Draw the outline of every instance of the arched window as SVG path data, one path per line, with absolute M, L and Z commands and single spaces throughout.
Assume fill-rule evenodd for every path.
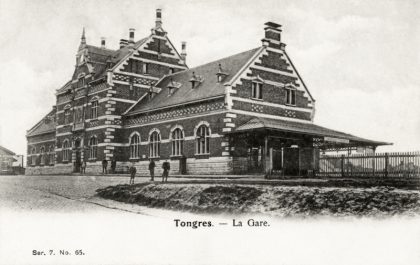
M 70 110 L 71 106 L 70 105 L 66 105 L 64 109 L 64 124 L 66 124 L 70 123 L 70 114 L 71 116 Z
M 89 141 L 89 159 L 95 159 L 97 155 L 97 138 L 94 136 L 92 136 Z
M 149 157 L 153 158 L 155 157 L 159 157 L 160 151 L 160 143 L 161 137 L 160 139 L 160 134 L 158 131 L 154 131 L 150 136 L 149 141 Z
M 32 149 L 31 155 L 32 153 L 31 159 L 31 163 L 32 165 L 36 165 L 36 151 L 35 147 L 33 148 Z
M 139 158 L 140 156 L 140 137 L 138 133 L 135 133 L 135 134 L 131 136 L 130 141 L 130 158 Z
M 90 113 L 90 118 L 92 119 L 96 119 L 98 116 L 98 111 L 97 113 L 98 106 L 98 102 L 99 101 L 95 100 L 91 102 Z
M 172 133 L 171 137 L 172 141 L 172 155 L 175 156 L 181 156 L 183 153 L 183 146 L 184 136 L 183 132 L 180 128 L 176 128 Z
M 210 135 L 209 131 L 209 127 L 203 124 L 204 125 L 199 126 L 196 132 L 196 153 L 199 154 L 209 154 L 209 139 Z
M 41 147 L 40 152 L 40 164 L 43 165 L 45 164 L 45 148 L 43 147 Z
M 63 159 L 61 160 L 66 161 L 68 161 L 69 160 L 70 146 L 68 139 L 67 141 L 66 139 L 63 143 L 62 151 L 63 153 Z
M 50 146 L 49 155 L 49 164 L 52 165 L 54 164 L 55 156 L 55 150 L 54 145 L 52 145 Z

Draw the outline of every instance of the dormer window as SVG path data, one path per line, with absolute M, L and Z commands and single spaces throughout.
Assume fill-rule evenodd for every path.
M 217 73 L 216 74 L 217 78 L 217 82 L 220 83 L 222 82 L 224 78 L 229 74 L 225 72 L 224 72 L 222 68 L 221 64 L 219 64 L 219 68 Z
M 192 89 L 196 88 L 199 84 L 200 83 L 202 82 L 201 78 L 200 78 L 194 74 L 196 73 L 194 71 L 192 74 L 192 78 L 188 81 L 191 82 L 191 87 Z
M 85 85 L 85 77 L 83 76 L 79 78 L 78 81 L 78 87 L 84 87 Z
M 288 87 L 286 87 L 286 104 L 291 105 L 296 105 L 296 89 L 294 87 L 290 86 Z
M 262 99 L 262 90 L 263 84 L 260 82 L 252 82 L 252 88 L 251 95 L 252 93 L 252 98 L 257 99 Z

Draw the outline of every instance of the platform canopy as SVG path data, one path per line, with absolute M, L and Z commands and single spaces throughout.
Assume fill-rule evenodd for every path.
M 247 122 L 238 127 L 232 133 L 264 132 L 269 136 L 288 135 L 301 136 L 306 139 L 312 139 L 313 146 L 316 146 L 322 149 L 342 149 L 362 147 L 367 147 L 376 149 L 376 147 L 383 145 L 391 145 L 392 143 L 371 140 L 359 137 L 353 135 L 330 129 L 308 122 L 297 122 L 293 121 L 263 118 L 257 117 L 259 118 L 253 118 Z

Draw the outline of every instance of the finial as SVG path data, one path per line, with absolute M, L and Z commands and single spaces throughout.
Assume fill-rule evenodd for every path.
M 86 44 L 85 29 L 85 27 L 83 27 L 82 35 L 81 40 L 81 44 Z

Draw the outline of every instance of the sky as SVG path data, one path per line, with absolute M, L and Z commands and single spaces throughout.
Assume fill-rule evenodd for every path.
M 187 64 L 192 67 L 260 46 L 265 22 L 272 21 L 283 25 L 282 41 L 287 44 L 286 50 L 316 101 L 315 123 L 324 126 L 374 140 L 392 142 L 393 146 L 381 147 L 377 151 L 420 151 L 420 2 L 415 0 L 331 1 L 265 1 L 222 1 L 218 0 L 194 1 L 145 1 L 141 0 L 125 1 L 100 0 L 102 1 L 0 0 L 0 144 L 19 154 L 26 153 L 26 132 L 50 111 L 55 102 L 55 91 L 69 80 L 74 70 L 76 53 L 84 26 L 88 44 L 100 46 L 100 38 L 105 36 L 108 48 L 117 48 L 119 39 L 128 37 L 128 28 L 135 28 L 136 40 L 148 36 L 154 24 L 156 8 L 163 8 L 163 27 L 179 52 L 182 40 L 187 42 Z

